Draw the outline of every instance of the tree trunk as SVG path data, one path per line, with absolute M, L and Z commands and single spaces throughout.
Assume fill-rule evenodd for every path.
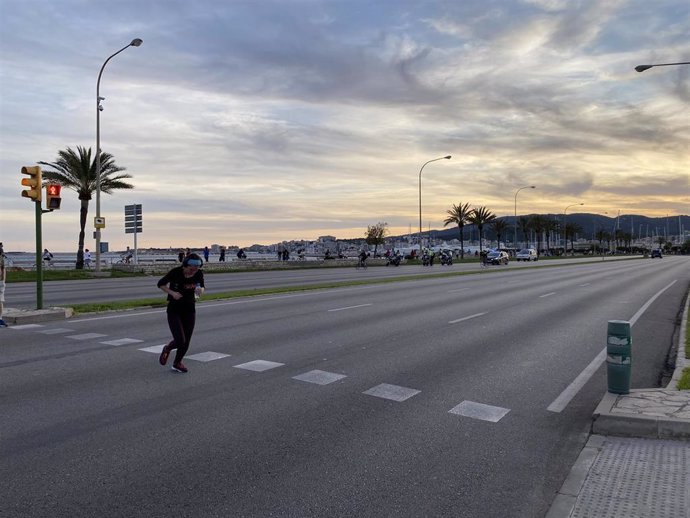
M 463 226 L 461 225 L 459 225 L 459 229 L 461 245 L 461 260 L 464 259 L 464 245 Z
M 80 217 L 80 229 L 78 243 L 77 259 L 75 268 L 79 270 L 84 268 L 84 248 L 85 232 L 85 228 L 88 212 L 88 200 L 81 200 Z

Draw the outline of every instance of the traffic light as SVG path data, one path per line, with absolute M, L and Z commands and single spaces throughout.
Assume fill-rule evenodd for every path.
M 57 184 L 46 184 L 46 208 L 52 210 L 56 210 L 60 209 L 61 201 L 61 185 Z
M 41 195 L 42 187 L 42 174 L 40 166 L 30 166 L 28 167 L 22 167 L 21 172 L 23 174 L 29 175 L 29 178 L 23 178 L 21 181 L 21 185 L 28 187 L 30 189 L 22 190 L 21 196 L 29 198 L 34 201 L 40 203 L 42 199 Z

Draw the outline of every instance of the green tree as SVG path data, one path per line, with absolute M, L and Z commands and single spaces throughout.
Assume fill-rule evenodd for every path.
M 375 225 L 368 226 L 367 230 L 365 234 L 365 240 L 368 245 L 375 245 L 374 253 L 374 257 L 376 257 L 377 247 L 383 244 L 388 233 L 387 223 L 383 222 L 380 222 Z
M 505 219 L 496 219 L 490 224 L 491 228 L 496 235 L 497 239 L 497 248 L 500 248 L 500 242 L 501 238 L 507 231 L 509 226 Z
M 87 219 L 89 203 L 97 186 L 97 181 L 95 157 L 91 160 L 91 148 L 77 147 L 77 152 L 68 147 L 67 150 L 59 150 L 56 162 L 37 162 L 52 169 L 43 171 L 43 179 L 56 182 L 66 188 L 76 191 L 81 202 L 80 213 L 80 228 L 78 243 L 76 269 L 83 269 L 83 260 L 85 229 Z M 132 189 L 134 185 L 124 182 L 132 176 L 122 172 L 126 169 L 116 165 L 113 156 L 107 153 L 101 152 L 100 160 L 101 172 L 100 189 L 102 193 L 109 194 L 118 189 Z
M 603 255 L 603 242 L 605 241 L 610 242 L 611 237 L 610 233 L 603 229 L 600 229 L 596 232 L 595 237 L 599 242 L 599 246 L 602 253 Z
M 464 226 L 468 221 L 472 211 L 469 208 L 469 203 L 461 204 L 456 205 L 454 204 L 450 210 L 447 210 L 448 217 L 444 221 L 444 226 L 451 224 L 455 224 L 458 226 L 461 245 L 461 259 L 464 259 L 464 231 L 463 233 Z
M 481 207 L 474 208 L 471 212 L 468 218 L 468 223 L 475 225 L 478 229 L 479 237 L 480 257 L 482 253 L 482 244 L 483 230 L 483 226 L 490 223 L 497 217 L 492 213 L 484 206 Z

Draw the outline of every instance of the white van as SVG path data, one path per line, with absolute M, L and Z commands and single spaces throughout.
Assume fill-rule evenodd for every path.
M 523 249 L 519 251 L 516 255 L 516 261 L 538 261 L 538 255 L 536 250 L 531 248 Z

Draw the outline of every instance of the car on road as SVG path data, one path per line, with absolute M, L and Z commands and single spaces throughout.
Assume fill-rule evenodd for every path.
M 509 257 L 507 253 L 503 251 L 492 251 L 487 254 L 486 259 L 486 264 L 499 265 L 501 264 L 506 265 L 509 263 Z
M 651 253 L 651 258 L 663 258 L 661 249 L 653 249 Z
M 519 251 L 516 255 L 516 261 L 538 261 L 538 255 L 536 250 L 531 248 L 526 248 L 528 249 L 523 249 Z

